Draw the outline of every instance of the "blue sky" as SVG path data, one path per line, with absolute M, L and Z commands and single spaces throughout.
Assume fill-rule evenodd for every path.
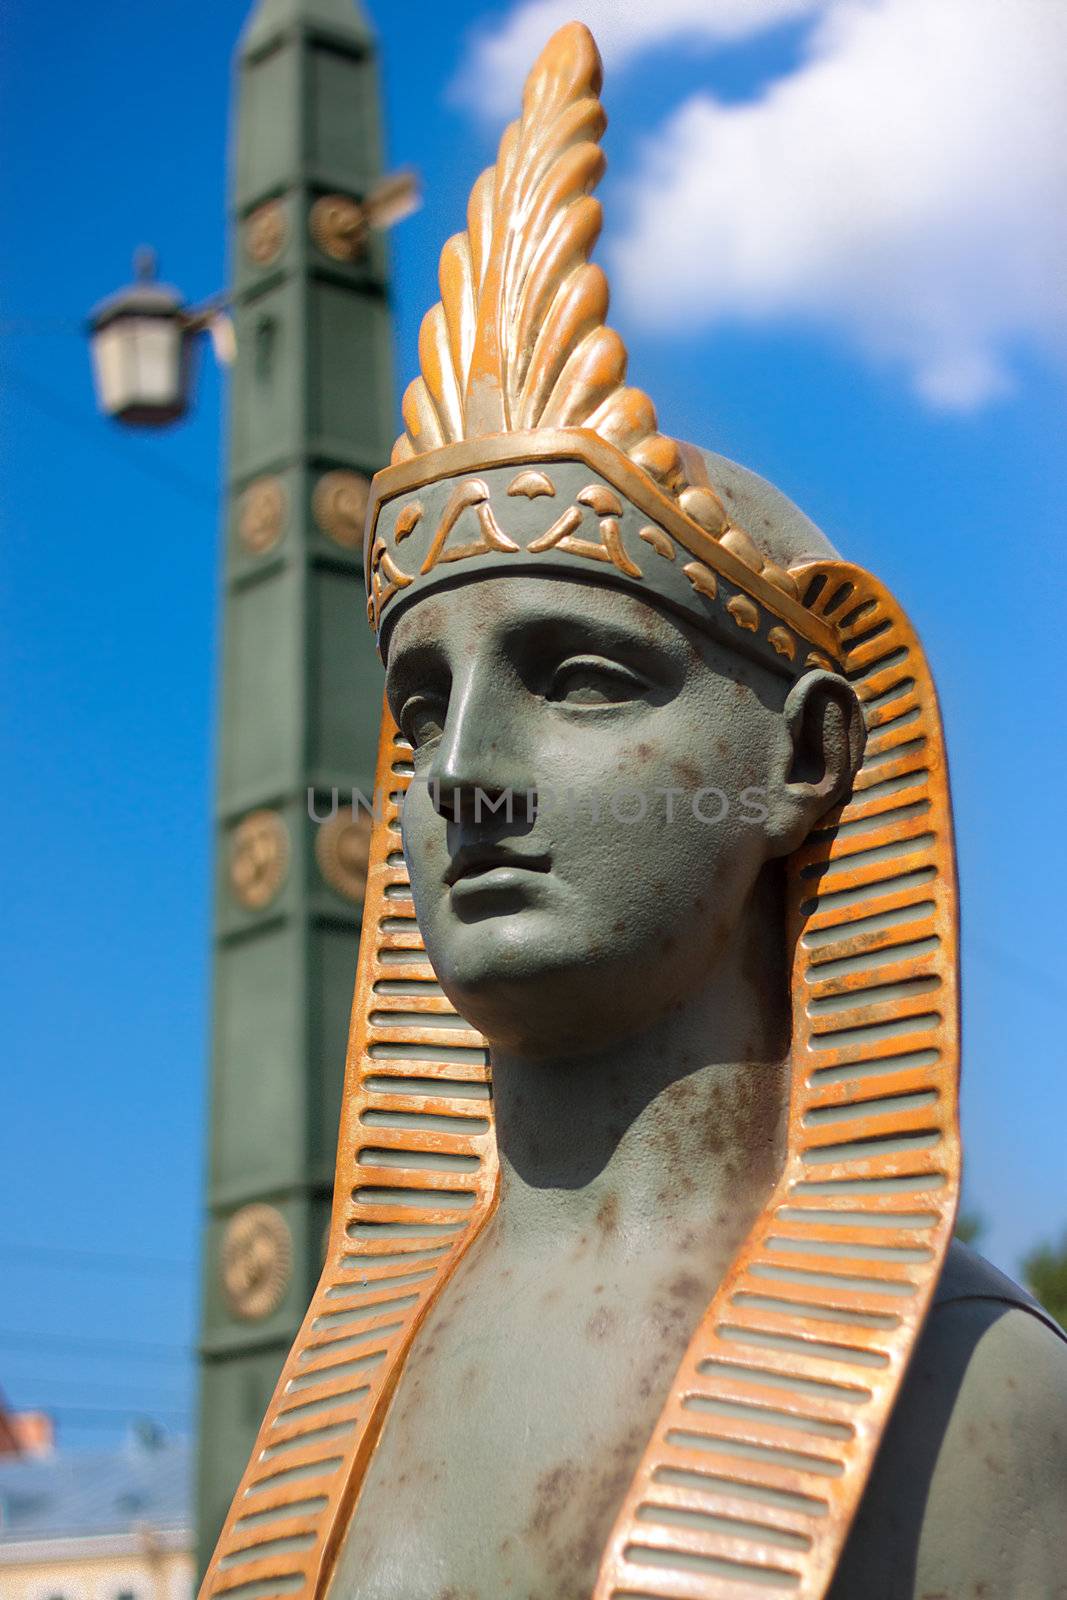
M 1045 45 L 1027 0 L 1015 12 L 1017 33 L 991 56 L 984 0 L 967 12 L 970 56 L 946 33 L 916 52 L 914 0 L 767 0 L 758 31 L 737 0 L 664 0 L 653 16 L 623 5 L 574 7 L 593 21 L 603 8 L 609 118 L 604 254 L 620 284 L 614 317 L 631 350 L 631 376 L 656 399 L 663 428 L 744 461 L 788 491 L 848 556 L 883 576 L 911 610 L 939 678 L 952 762 L 964 913 L 964 1114 L 968 1200 L 987 1216 L 986 1251 L 1010 1270 L 1034 1240 L 1065 1228 L 1062 925 L 1065 750 L 1058 595 L 1064 585 L 1063 329 L 1043 276 L 1054 129 L 1034 74 Z M 225 282 L 225 173 L 230 55 L 246 9 L 227 0 L 114 0 L 104 9 L 61 1 L 6 7 L 0 42 L 7 249 L 0 276 L 0 598 L 5 1076 L 0 1212 L 0 1385 L 15 1404 L 54 1408 L 71 1447 L 117 1437 L 127 1408 L 185 1426 L 190 1410 L 206 1083 L 209 828 L 216 657 L 221 385 L 210 357 L 203 361 L 196 416 L 162 437 L 122 435 L 95 416 L 81 325 L 89 306 L 128 278 L 132 248 L 147 240 L 190 300 Z M 436 251 L 461 222 L 469 182 L 491 156 L 512 79 L 560 9 L 546 0 L 519 8 L 403 7 L 369 6 L 380 35 L 390 160 L 422 170 L 427 204 L 394 234 L 398 372 L 412 376 L 418 319 L 435 295 Z M 991 145 L 971 106 L 996 110 L 983 74 L 1028 84 L 1030 115 Z M 904 50 L 914 79 L 887 123 L 872 65 Z M 927 0 L 926 12 L 961 23 L 957 0 Z M 949 108 L 919 141 L 932 105 Z M 861 33 L 884 12 L 882 39 Z

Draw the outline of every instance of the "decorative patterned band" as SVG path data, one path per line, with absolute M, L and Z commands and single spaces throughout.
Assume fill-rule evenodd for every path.
M 837 663 L 834 632 L 802 606 L 796 585 L 784 573 L 771 582 L 689 517 L 612 446 L 585 429 L 500 437 L 455 445 L 384 470 L 373 479 L 365 556 L 369 614 L 384 657 L 389 623 L 411 601 L 444 586 L 475 577 L 538 573 L 618 584 L 759 655 L 787 675 Z

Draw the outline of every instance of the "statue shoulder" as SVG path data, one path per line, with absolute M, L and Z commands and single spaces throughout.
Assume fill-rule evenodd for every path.
M 1006 1600 L 1067 1600 L 1067 1336 L 1027 1293 L 965 1246 L 954 1245 L 830 1593 L 835 1600 L 902 1600 L 906 1597 L 984 1595 Z
M 987 1430 L 991 1473 L 1008 1462 L 998 1460 L 997 1450 L 1021 1450 L 1031 1471 L 1036 1461 L 1034 1452 L 1047 1447 L 1049 1469 L 1058 1461 L 1060 1496 L 1067 1492 L 1067 1334 L 1041 1305 L 1026 1291 L 967 1246 L 953 1242 L 916 1357 L 913 1387 L 920 1390 L 957 1384 L 945 1447 L 965 1432 L 973 1444 L 975 1427 Z
M 945 1306 L 971 1300 L 982 1300 L 996 1302 L 1030 1311 L 1057 1333 L 1067 1346 L 1067 1335 L 1032 1295 L 977 1252 L 958 1240 L 952 1240 L 934 1297 L 932 1313 Z
M 1049 1473 L 1059 1472 L 1058 1490 L 1061 1511 L 1067 1491 L 1067 1335 L 1031 1295 L 974 1252 L 959 1244 L 953 1246 L 917 1352 L 913 1386 L 920 1390 L 957 1384 L 945 1439 L 946 1450 L 962 1441 L 970 1450 L 980 1443 L 988 1456 L 983 1462 L 991 1474 L 1003 1476 L 1014 1462 L 1023 1462 L 1036 1492 L 1044 1478 L 1037 1468 L 1039 1457 L 1046 1461 Z

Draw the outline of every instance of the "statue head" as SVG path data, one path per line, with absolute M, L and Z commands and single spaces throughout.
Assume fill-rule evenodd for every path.
M 443 247 L 440 302 L 426 316 L 393 460 L 372 482 L 365 542 L 366 601 L 389 681 L 376 786 L 395 792 L 372 836 L 327 1264 L 221 1541 L 215 1574 L 249 1535 L 241 1526 L 242 1497 L 272 1487 L 272 1443 L 296 1384 L 329 1439 L 319 1508 L 284 1528 L 305 1541 L 286 1561 L 307 1595 L 320 1592 L 407 1351 L 434 1293 L 497 1202 L 491 1046 L 526 1054 L 589 1050 L 643 1029 L 720 977 L 743 951 L 757 964 L 766 1008 L 780 1008 L 790 1084 L 787 1145 L 779 1178 L 699 1325 L 606 1549 L 596 1595 L 644 1591 L 649 1570 L 627 1564 L 631 1545 L 661 1538 L 656 1594 L 695 1594 L 684 1530 L 653 1527 L 652 1504 L 672 1504 L 668 1477 L 706 1478 L 699 1505 L 714 1520 L 788 1504 L 798 1549 L 777 1553 L 792 1593 L 824 1594 L 938 1277 L 958 1193 L 956 916 L 950 803 L 936 695 L 920 644 L 895 598 L 870 574 L 845 562 L 790 502 L 742 468 L 661 434 L 650 398 L 626 382 L 626 347 L 607 323 L 607 279 L 588 258 L 600 228 L 600 60 L 588 30 L 571 23 L 550 41 L 529 76 L 521 114 L 471 193 L 466 230 Z M 330 1412 L 333 1363 L 350 1360 L 354 1340 L 372 1367 L 357 1420 Z M 743 1407 L 756 1465 L 721 1444 L 715 1419 Z M 411 1253 L 419 1267 L 403 1300 L 388 1298 Z M 760 1408 L 791 1415 L 788 1452 Z
M 580 26 L 560 34 L 527 85 L 523 120 L 506 134 L 497 165 L 474 185 L 466 234 L 448 241 L 441 260 L 442 301 L 426 316 L 419 345 L 423 371 L 404 397 L 405 433 L 375 485 L 367 550 L 369 610 L 388 669 L 388 702 L 414 752 L 415 779 L 405 804 L 404 841 L 421 928 L 438 976 L 453 1003 L 493 1041 L 535 1050 L 576 1049 L 645 1027 L 705 982 L 738 930 L 765 868 L 795 851 L 823 813 L 846 796 L 862 753 L 863 721 L 823 620 L 805 611 L 791 565 L 831 549 L 796 509 L 735 468 L 725 483 L 707 455 L 662 436 L 649 397 L 625 383 L 626 349 L 606 323 L 605 274 L 587 259 L 601 219 L 590 190 L 602 168 L 598 53 Z M 759 542 L 745 529 L 749 513 L 758 520 Z
M 436 974 L 455 1007 L 490 1040 L 525 1054 L 584 1053 L 641 1033 L 706 987 L 736 945 L 762 947 L 746 952 L 747 995 L 733 982 L 734 1006 L 786 1011 L 784 900 L 777 891 L 777 866 L 848 791 L 863 748 L 863 724 L 855 692 L 842 676 L 815 665 L 790 674 L 633 589 L 577 574 L 510 572 L 503 557 L 499 566 L 413 600 L 397 618 L 388 639 L 388 697 L 400 729 L 412 745 L 414 773 L 404 804 L 403 840 L 419 922 Z M 553 474 L 560 492 L 581 495 L 588 473 L 573 462 Z

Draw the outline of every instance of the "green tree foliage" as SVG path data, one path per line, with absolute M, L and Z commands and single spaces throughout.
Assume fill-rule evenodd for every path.
M 1067 1328 L 1067 1233 L 1057 1245 L 1042 1244 L 1030 1253 L 1023 1263 L 1023 1270 L 1027 1284 L 1039 1301 L 1063 1327 Z

